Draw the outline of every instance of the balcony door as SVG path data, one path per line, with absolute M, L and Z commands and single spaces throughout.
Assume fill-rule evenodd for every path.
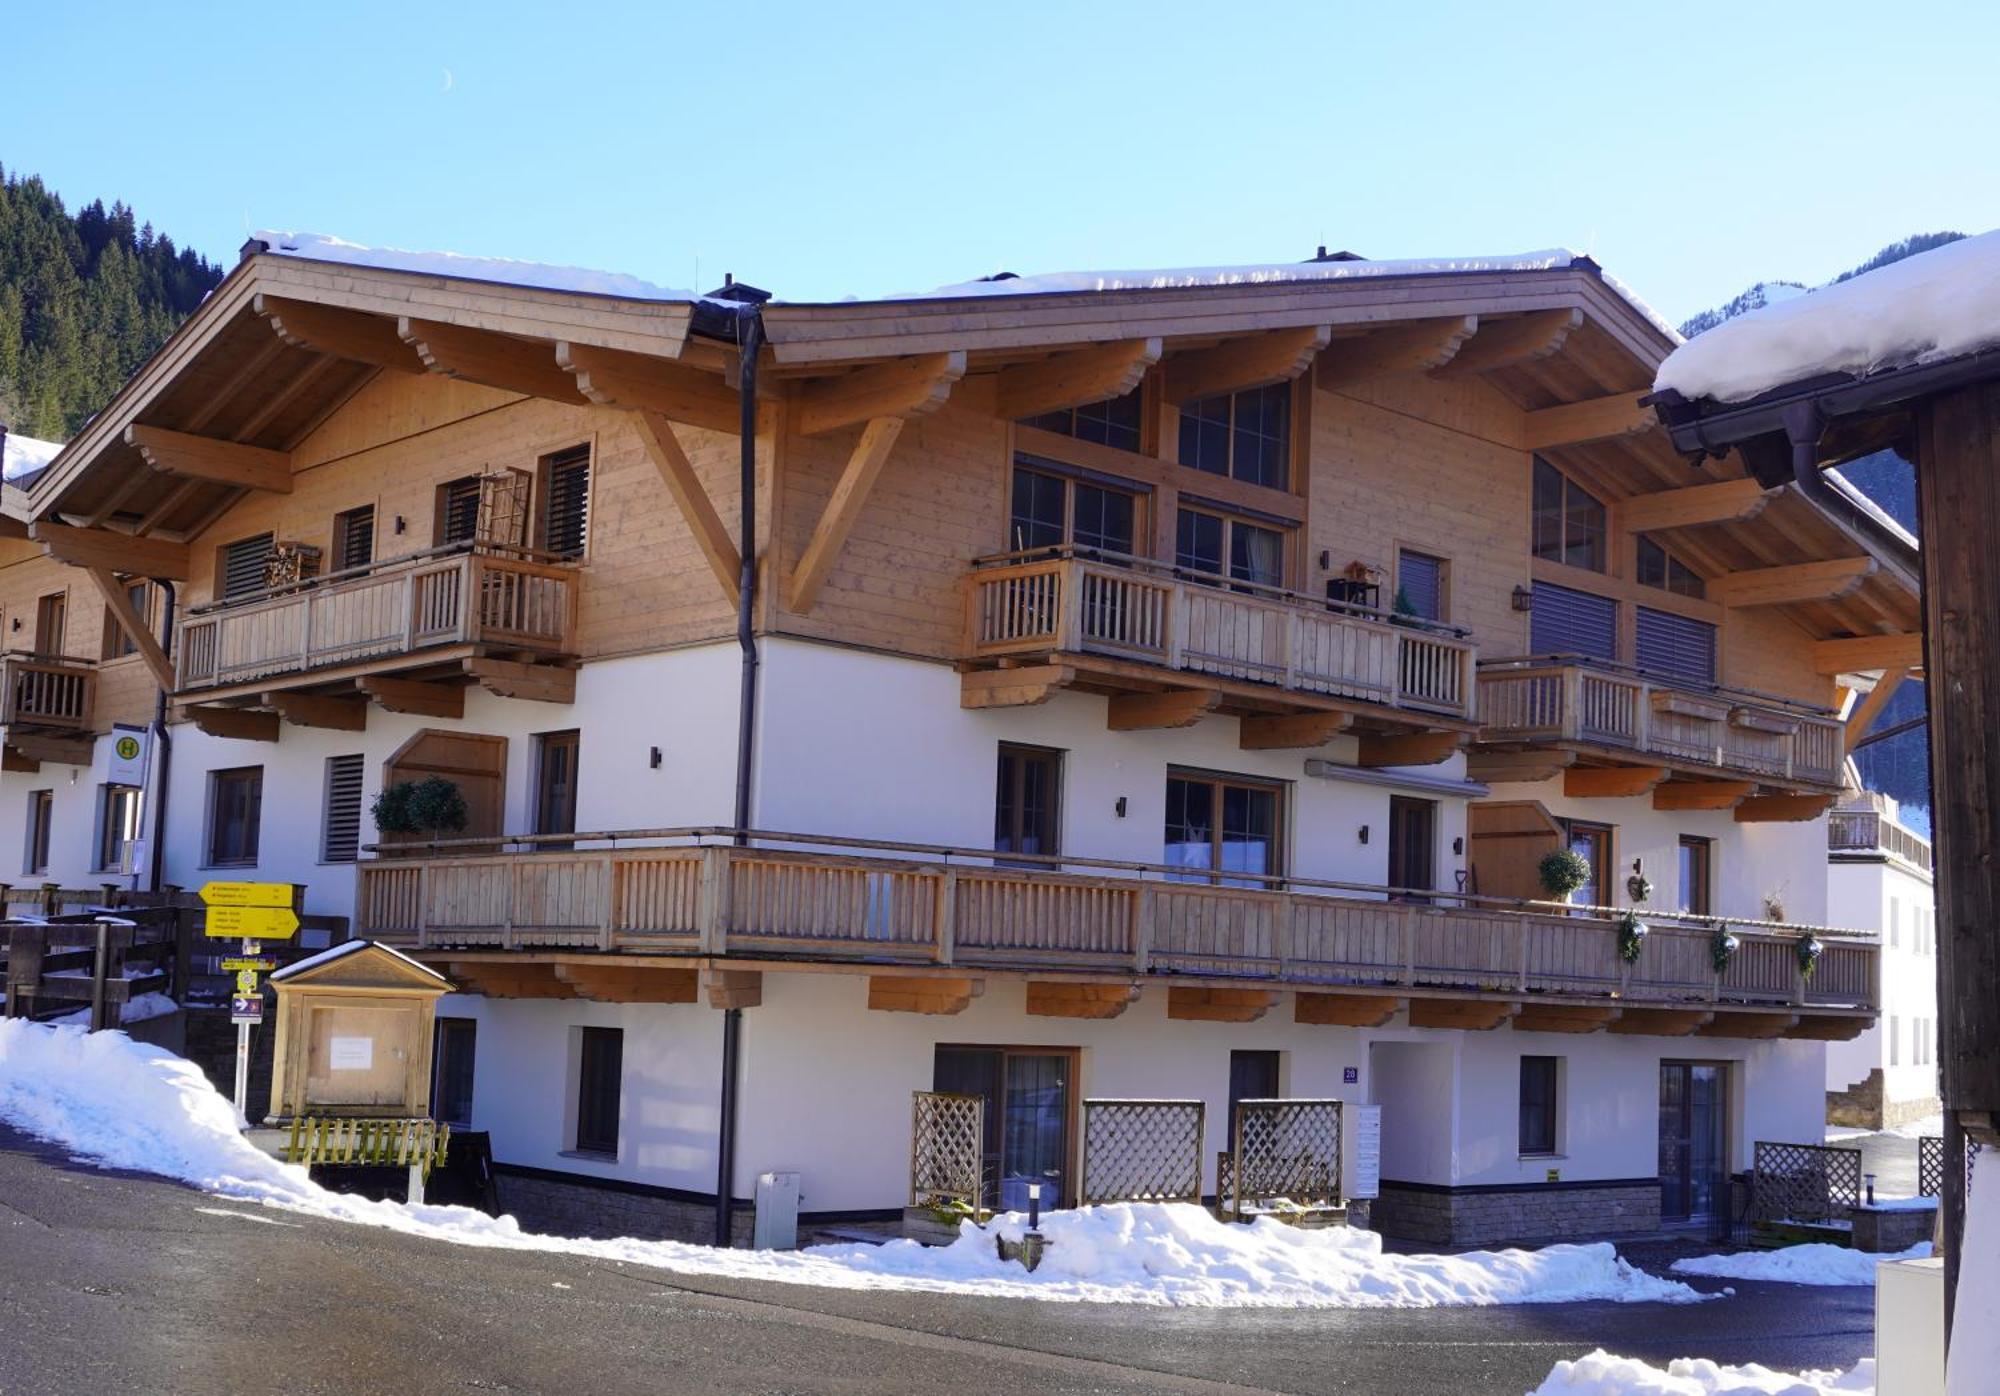
M 34 652 L 43 656 L 59 656 L 63 653 L 66 621 L 66 592 L 58 592 L 40 597 L 37 604 Z
M 1388 853 L 1388 882 L 1391 887 L 1418 893 L 1435 890 L 1437 802 L 1401 796 L 1391 796 Z
M 1275 875 L 1282 872 L 1282 787 L 1277 784 L 1194 772 L 1171 772 L 1167 783 L 1163 862 L 1190 871 L 1177 875 L 1180 880 L 1204 880 L 1224 885 L 1268 887 L 1265 877 L 1227 874 Z
M 1005 1210 L 1027 1210 L 1029 1183 L 1043 1183 L 1041 1202 L 1044 1209 L 1067 1205 L 1075 1196 L 1069 1174 L 1077 1054 L 1075 1048 L 1020 1048 L 940 1045 L 935 1048 L 933 1088 L 937 1091 L 981 1096 L 985 1102 L 982 1171 L 985 1204 Z
M 1659 1127 L 1659 1158 L 1663 1222 L 1689 1222 L 1715 1218 L 1727 1207 L 1727 1066 L 1713 1062 L 1662 1061 L 1660 1068 Z

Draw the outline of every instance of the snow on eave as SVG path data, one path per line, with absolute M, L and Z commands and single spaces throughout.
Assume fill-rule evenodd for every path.
M 1731 319 L 1680 346 L 1659 366 L 1655 389 L 1678 391 L 1685 399 L 1740 403 L 1782 387 L 1832 375 L 1864 376 L 1883 370 L 1936 363 L 2000 345 L 2000 230 L 1944 245 L 1850 279 Z
M 63 448 L 64 443 L 42 440 L 21 435 L 10 431 L 5 438 L 4 466 L 0 470 L 6 482 L 24 489 L 30 487 L 32 478 L 47 468 Z
M 1848 502 L 1888 533 L 1913 549 L 1920 549 L 1919 539 L 1907 530 L 1891 515 L 1882 509 L 1857 486 L 1836 469 L 1830 468 L 1822 471 L 1822 478 Z
M 458 280 L 633 300 L 692 304 L 705 298 L 692 291 L 661 286 L 627 274 L 513 259 L 470 256 L 458 253 L 370 247 L 330 235 L 299 231 L 261 230 L 252 235 L 268 254 L 310 261 L 360 266 L 386 271 L 440 276 Z
M 449 986 L 450 980 L 436 970 L 387 945 L 367 939 L 356 939 L 343 942 L 278 970 L 268 977 L 273 981 L 287 979 L 318 969 L 365 949 L 372 948 L 403 962 L 422 974 Z

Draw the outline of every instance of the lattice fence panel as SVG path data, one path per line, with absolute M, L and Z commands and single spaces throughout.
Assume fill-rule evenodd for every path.
M 1761 1141 L 1756 1144 L 1753 1191 L 1753 1220 L 1761 1222 L 1787 1219 L 1811 1222 L 1840 1219 L 1861 1200 L 1862 1155 L 1858 1149 Z
M 1339 1204 L 1341 1188 L 1340 1165 L 1342 1105 L 1338 1099 L 1257 1099 L 1238 1102 L 1233 1132 L 1234 1154 L 1230 1170 L 1231 1192 L 1223 1192 L 1218 1178 L 1218 1202 L 1227 1201 L 1236 1215 L 1242 1217 L 1246 1204 L 1267 1204 L 1283 1199 L 1304 1208 L 1332 1207 Z
M 1942 1137 L 1924 1136 L 1918 1138 L 1918 1195 L 1926 1197 L 1941 1197 L 1944 1177 L 1944 1142 Z
M 1206 1109 L 1200 1100 L 1087 1100 L 1083 1101 L 1083 1183 L 1080 1200 L 1085 1205 L 1114 1201 L 1199 1202 L 1202 1191 L 1201 1155 Z
M 957 1200 L 977 1210 L 982 1204 L 982 1170 L 985 1100 L 978 1095 L 914 1091 L 909 1206 L 918 1207 Z

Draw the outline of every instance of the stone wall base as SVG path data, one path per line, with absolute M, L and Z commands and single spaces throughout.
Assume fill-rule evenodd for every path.
M 1661 1227 L 1660 1186 L 1653 1180 L 1623 1180 L 1611 1183 L 1531 1185 L 1481 1189 L 1402 1184 L 1385 1180 L 1371 1210 L 1374 1229 L 1389 1238 L 1448 1246 L 1480 1246 L 1590 1239 L 1655 1232 Z
M 710 1244 L 714 1241 L 714 1202 L 670 1194 L 662 1190 L 625 1188 L 597 1182 L 525 1172 L 501 1166 L 494 1171 L 501 1212 L 515 1216 L 524 1230 L 564 1236 L 603 1238 L 633 1237 Z M 732 1245 L 749 1246 L 754 1232 L 754 1206 L 739 1201 L 732 1212 Z
M 1939 1097 L 1931 1095 L 1909 1099 L 1888 1099 L 1885 1094 L 1883 1069 L 1875 1067 L 1863 1081 L 1853 1083 L 1843 1091 L 1827 1091 L 1826 1119 L 1829 1125 L 1878 1131 L 1896 1127 L 1941 1113 L 1942 1105 Z

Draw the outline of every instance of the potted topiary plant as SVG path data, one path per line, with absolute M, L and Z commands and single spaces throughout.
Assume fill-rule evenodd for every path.
M 469 807 L 458 785 L 445 777 L 433 775 L 417 781 L 401 781 L 385 787 L 377 796 L 370 810 L 378 831 L 385 835 L 437 837 L 462 832 L 469 821 Z
M 1543 889 L 1553 900 L 1566 900 L 1577 890 L 1589 882 L 1592 872 L 1590 864 L 1582 855 L 1571 849 L 1558 849 L 1546 854 L 1538 865 L 1538 876 Z

